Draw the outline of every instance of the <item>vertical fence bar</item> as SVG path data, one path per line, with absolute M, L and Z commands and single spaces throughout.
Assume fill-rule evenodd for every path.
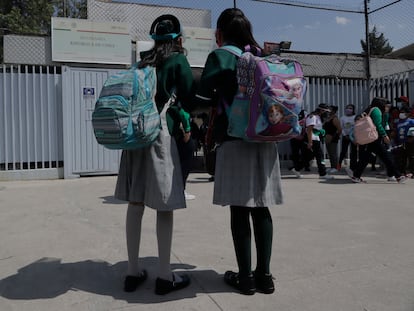
M 32 85 L 33 103 L 32 101 L 33 109 L 33 118 L 34 116 L 33 123 L 33 132 L 34 160 L 34 168 L 37 169 L 38 167 L 38 161 L 37 163 L 38 155 L 37 151 L 38 149 L 38 139 L 37 134 L 38 136 L 37 126 L 38 122 L 37 120 L 38 118 L 36 110 L 36 82 L 35 67 L 34 65 L 30 68 L 32 68 Z
M 3 65 L 3 87 L 2 85 L 3 91 L 3 137 L 2 141 L 4 142 L 4 169 L 8 171 L 8 143 L 7 116 L 7 104 L 6 97 L 7 91 L 6 87 L 7 75 L 7 69 L 5 65 Z
M 48 124 L 47 129 L 47 133 L 48 159 L 48 168 L 52 168 L 52 154 L 51 149 L 52 151 L 51 138 L 51 134 L 52 128 L 51 124 L 53 119 L 51 112 L 53 108 L 49 105 L 55 104 L 49 101 L 50 96 L 49 91 L 49 77 L 50 79 L 49 72 L 49 66 L 46 66 L 46 96 L 45 100 L 47 103 L 46 108 L 47 106 L 47 116 Z
M 18 144 L 19 150 L 18 148 L 19 165 L 19 169 L 23 169 L 23 145 L 24 141 L 23 132 L 23 126 L 22 119 L 23 115 L 22 106 L 22 95 L 20 89 L 21 91 L 21 76 L 22 74 L 21 69 L 21 65 L 18 65 L 17 69 L 18 67 L 17 75 L 18 73 L 17 82 L 18 88 L 17 86 L 18 106 L 18 125 L 19 131 L 18 135 L 19 137 Z
M 41 168 L 45 168 L 45 116 L 44 118 L 45 114 L 43 102 L 44 89 L 43 91 L 44 78 L 43 71 L 41 66 L 39 66 L 39 95 L 39 104 L 38 102 L 40 109 L 40 138 L 41 154 L 40 152 L 41 158 Z
M 26 64 L 25 69 L 25 98 L 26 124 L 26 152 L 27 156 L 26 160 L 27 164 L 27 169 L 30 170 L 31 168 L 31 148 L 32 146 L 30 136 L 31 131 L 30 130 L 32 123 L 32 118 L 30 118 L 31 114 L 30 115 L 29 98 L 29 76 L 28 74 L 29 68 Z
M 13 103 L 10 108 L 10 114 L 11 136 L 11 164 L 12 170 L 16 170 L 16 157 L 15 152 L 16 154 L 16 133 L 15 128 L 16 130 L 15 121 L 16 118 L 15 113 L 15 96 L 14 92 L 15 86 L 14 88 L 15 82 L 14 84 L 15 77 L 14 72 L 15 68 L 12 64 L 10 71 L 10 77 L 11 75 L 10 84 L 10 91 L 11 89 L 10 95 L 11 103 Z
M 58 126 L 62 123 L 60 119 L 62 113 L 61 108 L 62 110 L 61 100 L 58 100 L 58 92 L 55 86 L 58 85 L 58 81 L 57 68 L 58 67 L 54 66 L 54 79 L 53 83 L 54 87 L 54 96 L 55 110 L 56 118 L 54 124 L 55 129 L 56 127 L 55 138 L 55 142 L 54 140 L 55 146 L 56 166 L 58 169 L 59 165 L 59 158 L 60 154 L 59 143 L 59 138 L 63 137 L 62 131 L 63 131 L 62 127 Z M 61 94 L 60 93 L 60 98 L 62 98 Z M 56 103 L 60 103 L 59 105 Z
M 48 99 L 50 99 L 49 88 L 49 66 L 45 66 L 44 68 L 45 72 L 45 96 L 44 100 L 46 104 L 45 106 L 46 110 L 46 117 L 47 121 L 46 126 L 46 141 L 47 153 L 47 157 L 45 165 L 47 168 L 51 168 L 52 166 L 51 142 L 51 123 L 53 119 L 51 112 L 53 111 L 53 107 L 50 106 L 54 104 Z
M 48 141 L 47 143 L 49 147 L 49 168 L 53 168 L 53 153 L 54 147 L 52 141 L 52 130 L 56 128 L 54 125 L 55 125 L 56 121 L 56 110 L 55 112 L 56 106 L 56 102 L 54 101 L 50 101 L 51 95 L 51 91 L 53 91 L 53 87 L 50 86 L 51 80 L 50 72 L 51 68 L 47 65 L 46 70 L 47 82 L 46 87 L 48 114 L 48 118 L 47 116 L 48 122 Z M 51 113 L 54 112 L 54 115 Z

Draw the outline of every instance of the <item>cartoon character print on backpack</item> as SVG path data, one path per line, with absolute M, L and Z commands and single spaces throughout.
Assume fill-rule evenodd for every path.
M 295 134 L 299 135 L 302 129 L 298 122 L 298 117 L 296 114 L 292 114 L 285 106 L 279 103 L 273 101 L 272 98 L 266 95 L 263 95 L 263 99 L 264 103 L 262 113 L 259 117 L 257 123 L 256 128 L 256 132 L 260 135 L 267 136 L 271 136 L 287 134 L 288 135 Z
M 256 134 L 264 136 L 278 136 L 281 141 L 284 136 L 287 138 L 300 135 L 302 129 L 299 123 L 298 115 L 302 109 L 303 103 L 304 85 L 301 79 L 297 78 L 285 81 L 281 80 L 275 83 L 275 77 L 270 77 L 267 82 L 268 86 L 261 95 L 262 101 L 262 106 L 261 113 L 257 119 L 256 128 Z
M 256 56 L 249 52 L 244 52 L 238 57 L 237 73 L 239 92 L 235 97 L 229 113 L 229 135 L 242 138 L 251 141 L 283 141 L 300 135 L 302 131 L 298 116 L 303 107 L 304 96 L 306 92 L 306 83 L 301 66 L 297 61 L 274 55 L 264 57 Z
M 276 95 L 277 100 L 284 104 L 288 108 L 294 113 L 298 115 L 301 110 L 303 105 L 304 85 L 303 81 L 297 77 L 296 79 L 292 79 L 287 81 L 281 81 L 283 88 L 273 89 L 272 90 Z

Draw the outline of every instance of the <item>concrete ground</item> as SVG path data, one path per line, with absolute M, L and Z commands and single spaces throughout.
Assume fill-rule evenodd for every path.
M 155 212 L 147 208 L 144 218 L 140 257 L 142 265 L 149 271 L 149 278 L 135 293 L 123 293 L 122 287 L 126 264 L 126 252 L 124 230 L 126 204 L 112 198 L 116 176 L 82 178 L 69 180 L 23 181 L 0 182 L 0 227 L 1 233 L 0 256 L 0 311 L 55 311 L 76 310 L 85 311 L 128 310 L 261 310 L 308 311 L 414 311 L 414 179 L 402 185 L 369 175 L 367 184 L 352 184 L 344 174 L 338 174 L 334 180 L 321 181 L 315 173 L 306 174 L 303 179 L 297 179 L 285 171 L 282 179 L 286 203 L 271 209 L 275 226 L 272 271 L 276 279 L 276 292 L 271 295 L 242 296 L 223 283 L 222 277 L 225 271 L 236 267 L 229 225 L 229 208 L 211 205 L 213 186 L 204 173 L 191 173 L 187 191 L 197 196 L 196 200 L 188 201 L 188 208 L 175 212 L 172 263 L 175 271 L 186 271 L 193 281 L 189 288 L 162 296 L 154 295 L 154 282 L 156 275 L 157 252 L 155 232 Z

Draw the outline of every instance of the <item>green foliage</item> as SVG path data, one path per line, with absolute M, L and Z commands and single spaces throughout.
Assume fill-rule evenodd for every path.
M 73 18 L 86 19 L 87 17 L 87 0 L 54 0 L 53 2 L 56 9 L 57 14 L 55 15 L 58 17 L 66 17 Z
M 7 1 L 9 5 L 6 5 L 3 9 L 0 16 L 0 23 L 5 33 L 20 34 L 32 34 L 45 35 L 50 33 L 50 17 L 52 16 L 54 9 L 50 1 L 44 0 L 13 0 L 11 1 Z
M 385 38 L 383 33 L 378 33 L 378 32 L 375 26 L 374 27 L 370 33 L 369 32 L 368 37 L 370 48 L 370 54 L 373 55 L 379 56 L 383 56 L 392 52 L 393 48 L 388 42 L 388 39 Z M 367 54 L 367 46 L 366 41 L 362 40 L 361 41 L 361 46 L 364 54 Z
M 51 17 L 55 16 L 77 18 L 87 18 L 87 0 L 55 0 L 51 1 L 47 0 L 14 0 L 8 1 L 4 0 L 0 0 L 1 7 L 0 12 L 0 27 L 5 33 L 20 34 L 27 34 L 46 35 L 50 34 L 50 29 Z
M 51 16 L 78 18 L 87 19 L 87 0 L 6 0 L 0 0 L 0 64 L 3 59 L 3 34 L 39 35 L 50 35 L 51 29 Z

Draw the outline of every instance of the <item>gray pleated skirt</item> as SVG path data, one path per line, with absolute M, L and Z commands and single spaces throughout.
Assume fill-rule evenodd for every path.
M 124 150 L 122 153 L 119 172 L 114 196 L 118 199 L 131 202 L 142 202 L 149 207 L 159 211 L 170 211 L 186 207 L 184 192 L 179 156 L 174 138 L 169 135 L 168 130 L 162 130 L 156 141 L 148 147 L 135 150 Z
M 269 207 L 283 202 L 281 183 L 280 165 L 279 161 L 277 143 L 251 143 L 239 140 L 225 142 L 218 147 L 217 152 L 215 175 L 213 203 L 219 205 L 228 205 L 252 207 Z

